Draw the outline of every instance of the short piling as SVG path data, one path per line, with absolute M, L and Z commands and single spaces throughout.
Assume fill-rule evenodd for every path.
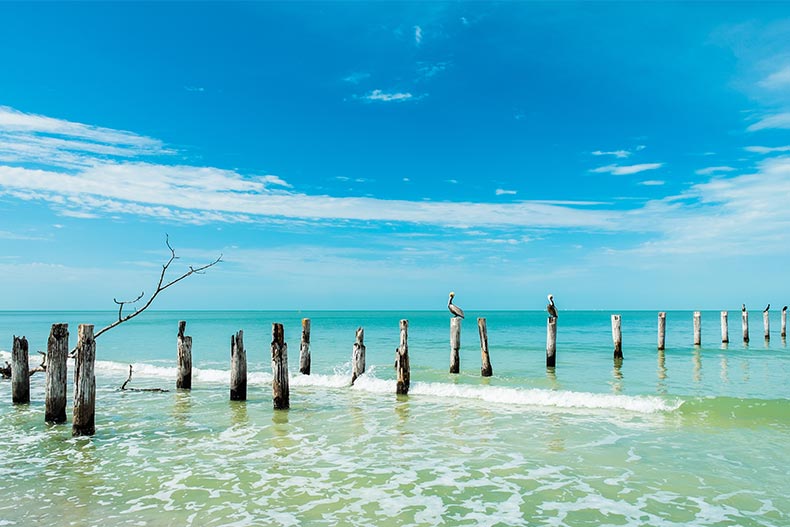
M 742 311 L 742 325 L 743 343 L 749 343 L 750 338 L 749 337 L 749 327 L 748 312 L 745 308 Z
M 787 332 L 787 314 L 788 306 L 784 306 L 781 313 L 781 336 L 782 338 L 786 338 Z
M 67 359 L 69 351 L 68 343 L 69 337 L 68 324 L 53 324 L 48 340 L 46 362 L 45 414 L 45 422 L 56 424 L 66 423 L 67 418 L 66 412 L 67 370 Z
M 612 334 L 614 346 L 614 356 L 613 354 L 615 360 L 619 359 L 623 360 L 622 345 L 621 320 L 621 314 L 611 314 Z
M 230 383 L 230 401 L 245 401 L 247 397 L 247 359 L 243 341 L 243 331 L 239 330 L 236 334 L 231 336 L 231 360 Z
M 401 395 L 407 395 L 410 387 L 410 368 L 408 350 L 408 320 L 400 320 L 400 342 L 399 346 L 396 350 L 395 366 L 397 379 L 396 388 L 396 394 Z
M 728 330 L 728 311 L 721 311 L 720 315 L 721 317 L 721 333 L 722 343 L 729 343 Z
M 76 355 L 74 381 L 74 398 L 72 436 L 91 436 L 95 434 L 95 379 L 94 370 L 96 346 L 94 338 L 94 325 L 88 324 L 81 324 L 78 328 L 78 339 L 76 349 Z
M 770 318 L 769 311 L 767 308 L 763 313 L 763 315 L 764 337 L 766 341 L 770 341 Z
M 302 318 L 302 328 L 300 348 L 300 373 L 306 375 L 310 375 L 311 369 L 310 340 L 310 334 L 311 320 L 308 318 Z
M 658 325 L 657 350 L 665 350 L 666 321 L 666 312 L 658 312 Z
M 356 330 L 355 337 L 355 341 L 352 352 L 352 377 L 351 384 L 353 385 L 356 379 L 365 372 L 365 366 L 366 368 L 365 359 L 366 359 L 365 354 L 366 348 L 364 344 L 364 329 L 360 327 Z
M 26 337 L 21 337 L 13 336 L 11 371 L 11 380 L 12 404 L 26 404 L 30 402 L 29 346 Z
M 546 356 L 546 368 L 555 368 L 556 364 L 556 347 L 557 325 L 557 317 L 548 317 L 547 322 Z
M 451 350 L 450 359 L 450 368 L 449 372 L 452 374 L 458 374 L 460 371 L 460 365 L 461 319 L 460 317 L 454 317 L 450 319 L 450 346 Z
M 701 346 L 701 311 L 695 311 L 693 315 L 694 344 L 696 346 Z
M 176 388 L 190 390 L 192 377 L 192 358 L 191 354 L 192 348 L 192 336 L 185 336 L 185 331 L 186 321 L 181 320 L 178 324 L 177 349 L 177 371 Z
M 275 410 L 280 409 L 288 409 L 290 406 L 290 400 L 288 369 L 287 354 L 287 345 L 284 340 L 284 329 L 282 324 L 278 323 L 272 323 L 272 340 L 271 347 L 272 369 L 273 378 L 272 383 L 273 406 Z
M 493 375 L 488 346 L 486 319 L 484 318 L 477 318 L 481 349 L 481 377 L 490 377 Z

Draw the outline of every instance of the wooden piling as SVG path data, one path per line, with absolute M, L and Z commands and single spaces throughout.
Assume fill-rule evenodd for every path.
M 787 334 L 787 313 L 788 307 L 784 306 L 781 313 L 781 338 L 785 338 Z
M 557 325 L 557 317 L 550 317 L 547 318 L 547 329 L 546 352 L 546 368 L 555 368 L 556 362 L 556 347 Z
M 488 346 L 487 330 L 485 318 L 478 318 L 478 326 L 481 348 L 481 377 L 490 377 L 493 375 Z
M 308 318 L 302 318 L 302 330 L 300 348 L 300 373 L 306 375 L 310 375 L 311 369 L 310 340 L 310 332 L 311 320 Z
M 352 352 L 352 379 L 351 384 L 353 385 L 355 381 L 361 374 L 365 372 L 365 354 L 366 348 L 364 344 L 364 329 L 360 327 L 356 330 L 355 341 Z
M 728 311 L 721 311 L 721 331 L 722 343 L 729 343 L 728 330 Z
M 665 350 L 666 320 L 666 312 L 658 312 L 658 327 L 657 350 Z
M 26 337 L 21 337 L 13 336 L 12 356 L 11 367 L 11 378 L 12 404 L 26 404 L 30 402 L 29 346 Z
M 397 395 L 407 395 L 410 387 L 410 370 L 408 350 L 408 320 L 400 320 L 400 344 L 396 351 L 396 355 L 395 366 L 397 378 L 396 391 Z
M 94 338 L 94 325 L 88 324 L 81 324 L 78 328 L 78 339 L 76 349 L 76 355 L 74 379 L 74 398 L 72 436 L 90 436 L 95 434 L 95 380 L 94 369 L 96 346 Z
M 190 390 L 192 377 L 192 358 L 191 354 L 192 348 L 192 336 L 185 336 L 185 331 L 186 321 L 181 320 L 178 324 L 177 349 L 177 376 L 176 385 L 177 389 L 183 389 Z
M 288 369 L 287 354 L 287 345 L 284 340 L 284 332 L 283 325 L 279 323 L 272 323 L 272 339 L 271 348 L 272 368 L 273 378 L 272 385 L 273 405 L 274 409 L 288 409 L 290 406 L 289 398 L 290 400 Z
M 451 350 L 450 361 L 450 368 L 449 372 L 452 374 L 458 374 L 460 371 L 460 355 L 461 319 L 460 317 L 454 317 L 450 319 L 450 346 Z
M 68 324 L 53 324 L 48 340 L 46 362 L 45 422 L 57 424 L 65 423 L 67 419 L 66 411 L 67 369 L 67 361 L 69 350 L 68 343 L 69 337 Z
M 770 340 L 770 318 L 769 311 L 766 309 L 763 313 L 764 336 L 765 340 L 768 341 Z
M 748 311 L 744 309 L 742 312 L 742 324 L 743 342 L 748 343 L 750 339 L 749 336 L 749 330 Z
M 694 344 L 696 346 L 701 346 L 701 311 L 695 311 L 693 315 Z
M 612 334 L 614 346 L 614 359 L 623 359 L 622 346 L 621 319 L 621 314 L 611 314 Z
M 231 360 L 230 383 L 230 401 L 245 401 L 247 397 L 247 359 L 243 341 L 243 330 L 239 330 L 236 334 L 231 336 Z

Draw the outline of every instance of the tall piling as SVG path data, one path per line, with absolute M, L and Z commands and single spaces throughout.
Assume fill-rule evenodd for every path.
M 282 324 L 278 323 L 272 323 L 272 340 L 271 347 L 272 369 L 273 378 L 272 385 L 273 405 L 274 409 L 287 409 L 291 406 L 289 400 L 290 398 L 287 355 L 287 345 L 284 340 L 284 329 Z
M 26 337 L 21 337 L 13 336 L 12 356 L 11 365 L 11 380 L 12 404 L 26 404 L 30 402 L 29 346 Z
M 742 325 L 743 343 L 749 343 L 750 338 L 749 337 L 749 329 L 748 310 L 744 308 L 742 311 Z
M 407 395 L 410 387 L 410 368 L 408 350 L 408 320 L 400 320 L 400 342 L 399 346 L 396 350 L 395 366 L 397 379 L 396 386 L 396 393 L 399 395 Z
M 366 366 L 365 362 L 366 360 L 365 354 L 366 348 L 364 344 L 364 329 L 360 327 L 356 330 L 355 337 L 355 342 L 352 351 L 352 379 L 351 384 L 353 385 L 356 379 L 365 372 Z
M 488 346 L 488 342 L 486 320 L 485 318 L 477 318 L 481 349 L 481 377 L 490 377 L 493 375 Z
M 763 313 L 763 315 L 764 337 L 766 341 L 770 341 L 770 320 L 769 311 L 767 308 Z
M 721 333 L 722 343 L 729 343 L 728 330 L 728 311 L 721 311 L 720 315 L 721 317 Z
M 556 364 L 556 347 L 557 325 L 557 317 L 549 317 L 547 319 L 546 357 L 546 368 L 555 368 Z
M 230 392 L 230 401 L 245 401 L 247 397 L 247 359 L 243 341 L 243 331 L 239 330 L 236 334 L 231 336 L 231 351 Z
M 461 317 L 454 317 L 450 319 L 450 346 L 451 350 L 450 357 L 450 368 L 449 372 L 452 374 L 458 374 L 460 370 L 461 320 Z
M 178 324 L 177 349 L 177 370 L 176 389 L 191 389 L 192 371 L 192 336 L 185 336 L 185 331 L 186 321 L 181 320 Z
M 658 325 L 657 348 L 659 350 L 665 350 L 666 321 L 666 312 L 658 312 Z
M 788 306 L 784 306 L 781 313 L 781 338 L 785 338 L 787 334 L 787 314 Z
M 622 346 L 621 319 L 621 314 L 611 314 L 612 333 L 614 348 L 614 359 L 623 359 Z
M 310 375 L 311 369 L 310 340 L 311 320 L 308 318 L 302 318 L 302 327 L 300 347 L 300 373 L 306 375 Z
M 693 315 L 694 346 L 701 346 L 701 311 L 695 311 Z
M 52 324 L 48 340 L 46 362 L 45 415 L 45 422 L 56 424 L 66 423 L 67 418 L 66 412 L 67 370 L 67 361 L 69 350 L 68 343 L 69 337 L 68 324 Z
M 81 324 L 78 328 L 78 337 L 76 349 L 76 355 L 74 379 L 74 398 L 72 436 L 91 436 L 95 434 L 95 379 L 94 370 L 96 346 L 94 338 L 94 325 L 88 324 Z

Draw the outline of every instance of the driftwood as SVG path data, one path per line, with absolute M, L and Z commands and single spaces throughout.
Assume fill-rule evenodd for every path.
M 69 334 L 68 325 L 63 323 L 57 323 L 52 325 L 48 341 L 47 353 L 42 364 L 46 369 L 45 422 L 58 424 L 65 423 L 67 419 L 66 409 L 67 403 L 67 358 L 69 350 Z
M 169 390 L 158 388 L 146 388 L 142 389 L 134 388 L 127 388 L 128 383 L 131 382 L 132 378 L 133 368 L 131 364 L 129 366 L 129 374 L 127 379 L 122 385 L 119 390 L 121 391 L 144 392 L 153 392 L 164 393 L 169 392 Z
M 302 318 L 302 332 L 300 348 L 300 373 L 304 375 L 310 375 L 311 369 L 310 340 L 310 324 L 311 322 L 309 318 Z
M 42 355 L 42 363 L 38 366 L 29 370 L 29 377 L 38 372 L 46 372 L 46 353 L 39 351 L 37 352 Z M 5 365 L 0 367 L 0 378 L 6 379 L 10 379 L 12 374 L 12 370 L 11 363 L 5 360 Z
M 94 371 L 96 344 L 93 331 L 94 325 L 82 324 L 78 326 L 78 335 L 75 364 L 72 432 L 72 436 L 92 436 L 95 432 L 95 378 Z
M 185 334 L 186 321 L 181 320 L 178 325 L 177 346 L 177 372 L 176 389 L 191 389 L 192 371 L 192 358 L 191 354 L 192 344 L 192 337 Z
M 365 372 L 366 366 L 366 347 L 364 344 L 364 329 L 360 326 L 356 331 L 355 338 L 355 342 L 352 349 L 352 377 L 351 384 L 353 385 L 356 379 Z

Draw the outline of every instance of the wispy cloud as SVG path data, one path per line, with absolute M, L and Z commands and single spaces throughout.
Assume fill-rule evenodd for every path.
M 376 89 L 361 97 L 360 98 L 364 100 L 374 102 L 401 102 L 420 99 L 409 92 L 385 92 L 379 89 Z
M 609 173 L 615 175 L 629 175 L 651 170 L 657 169 L 663 166 L 663 163 L 646 163 L 648 164 L 625 165 L 609 165 L 590 170 L 594 173 Z
M 748 146 L 743 149 L 753 153 L 764 154 L 777 153 L 786 152 L 790 152 L 790 144 L 785 146 L 774 147 L 756 146 Z
M 414 37 L 415 43 L 416 45 L 420 45 L 422 41 L 423 37 L 423 33 L 422 28 L 418 25 L 414 27 Z
M 371 77 L 370 73 L 362 72 L 354 72 L 343 78 L 343 81 L 353 84 L 358 84 L 363 81 Z
M 626 150 L 606 151 L 597 150 L 592 152 L 592 155 L 597 156 L 613 156 L 617 158 L 626 158 L 630 156 L 631 152 Z
M 766 116 L 747 127 L 747 131 L 752 132 L 767 129 L 790 129 L 790 112 L 784 112 Z
M 771 74 L 758 83 L 761 87 L 769 89 L 777 89 L 790 87 L 790 65 L 787 65 Z
M 661 186 L 665 185 L 665 181 L 661 180 L 646 180 L 639 183 L 639 184 L 643 186 Z
M 496 189 L 495 193 L 497 196 L 506 195 L 513 195 L 517 194 L 517 191 L 513 190 L 508 190 L 500 188 Z
M 700 169 L 694 172 L 698 175 L 709 175 L 717 173 L 727 172 L 731 172 L 736 170 L 736 168 L 728 166 L 713 166 Z
M 446 70 L 451 65 L 451 61 L 442 61 L 438 62 L 418 62 L 417 67 L 417 73 L 420 79 L 428 79 L 433 77 Z
M 204 92 L 206 91 L 204 87 L 192 86 L 184 86 L 184 90 L 191 92 Z

